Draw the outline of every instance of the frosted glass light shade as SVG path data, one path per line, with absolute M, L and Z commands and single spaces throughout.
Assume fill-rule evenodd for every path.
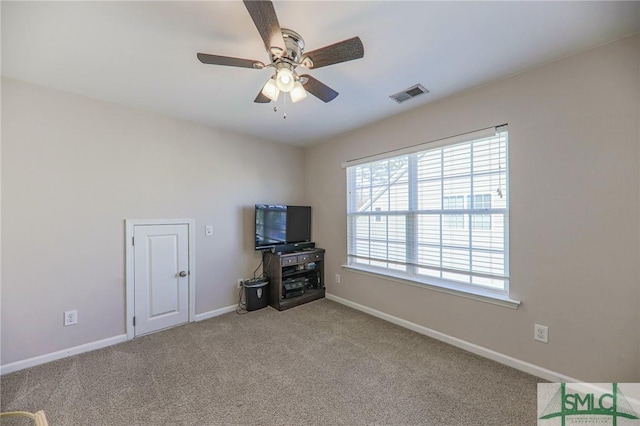
M 261 92 L 263 95 L 275 102 L 278 98 L 280 91 L 274 78 L 270 78 L 266 83 L 263 88 Z
M 290 95 L 292 103 L 295 103 L 307 97 L 307 94 L 301 83 L 299 81 L 295 81 L 293 89 L 290 91 Z
M 294 86 L 295 80 L 292 72 L 287 68 L 282 68 L 277 72 L 276 79 L 276 83 L 280 91 L 284 92 L 288 92 L 292 90 Z

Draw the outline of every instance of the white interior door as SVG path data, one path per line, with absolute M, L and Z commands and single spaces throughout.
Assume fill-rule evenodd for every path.
M 135 225 L 133 231 L 134 264 L 135 336 L 146 334 L 159 330 L 188 322 L 189 318 L 189 224 L 159 224 L 157 225 Z

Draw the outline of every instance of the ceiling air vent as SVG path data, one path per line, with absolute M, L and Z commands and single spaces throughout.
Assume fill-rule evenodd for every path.
M 398 103 L 401 103 L 415 97 L 430 92 L 421 85 L 421 84 L 417 84 L 405 90 L 389 96 Z

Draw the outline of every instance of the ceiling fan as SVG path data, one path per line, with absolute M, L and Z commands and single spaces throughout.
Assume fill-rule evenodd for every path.
M 259 69 L 273 67 L 275 72 L 255 98 L 254 103 L 267 103 L 277 100 L 280 92 L 288 92 L 293 103 L 305 98 L 308 92 L 325 102 L 331 102 L 339 93 L 308 74 L 298 74 L 296 68 L 300 66 L 310 70 L 342 62 L 358 59 L 364 57 L 364 47 L 359 37 L 355 37 L 308 52 L 304 51 L 305 46 L 304 41 L 300 35 L 294 31 L 280 27 L 272 2 L 268 0 L 242 0 L 246 7 L 263 41 L 271 62 L 267 65 L 261 61 L 216 55 L 202 53 L 198 53 L 197 57 L 202 63 L 207 64 Z

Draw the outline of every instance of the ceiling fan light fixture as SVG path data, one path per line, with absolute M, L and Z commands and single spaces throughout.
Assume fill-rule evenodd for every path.
M 279 90 L 283 92 L 288 92 L 292 90 L 294 86 L 295 82 L 294 76 L 291 70 L 287 68 L 283 67 L 278 70 L 276 77 L 276 83 Z
M 278 98 L 280 91 L 277 84 L 275 79 L 272 77 L 267 81 L 262 90 L 261 93 L 268 98 L 275 102 Z
M 293 88 L 290 92 L 290 95 L 292 103 L 295 103 L 306 98 L 307 94 L 303 86 L 299 81 L 295 81 Z

